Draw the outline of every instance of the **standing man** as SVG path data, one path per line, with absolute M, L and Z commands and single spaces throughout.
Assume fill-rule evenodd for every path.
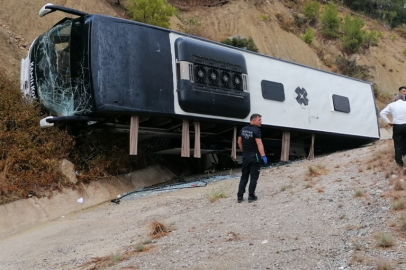
M 246 126 L 242 128 L 238 137 L 238 145 L 242 153 L 243 160 L 242 165 L 242 174 L 239 185 L 239 189 L 237 195 L 238 203 L 241 203 L 243 200 L 243 196 L 245 192 L 249 177 L 250 177 L 249 191 L 248 202 L 256 201 L 257 197 L 255 194 L 255 190 L 257 185 L 257 181 L 259 177 L 261 161 L 261 158 L 266 165 L 267 163 L 267 159 L 265 155 L 264 149 L 261 137 L 261 132 L 260 127 L 262 123 L 262 116 L 256 113 L 251 115 L 250 120 L 250 125 Z
M 400 89 L 399 90 L 398 94 L 402 94 L 402 95 L 406 96 L 406 86 L 402 86 L 398 88 Z
M 393 136 L 395 152 L 395 160 L 398 166 L 403 167 L 404 165 L 402 157 L 405 152 L 406 144 L 406 108 L 405 95 L 401 94 L 396 94 L 396 101 L 389 104 L 380 112 L 380 115 L 386 123 L 393 127 Z M 386 115 L 392 114 L 392 121 L 390 121 Z
M 401 94 L 405 96 L 406 98 L 406 86 L 401 86 L 400 88 L 399 86 L 398 93 L 399 94 Z M 396 93 L 395 95 L 395 102 L 396 100 Z

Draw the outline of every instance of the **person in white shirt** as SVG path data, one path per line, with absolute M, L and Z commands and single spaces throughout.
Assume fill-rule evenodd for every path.
M 384 121 L 393 127 L 393 137 L 395 152 L 395 160 L 397 164 L 402 168 L 404 164 L 402 158 L 402 157 L 406 152 L 406 108 L 405 95 L 401 94 L 396 94 L 396 101 L 389 104 L 380 112 L 380 115 Z M 388 114 L 392 115 L 392 121 L 388 120 Z
M 401 94 L 405 96 L 406 98 L 406 86 L 400 86 L 398 90 L 398 94 Z M 397 94 L 395 94 L 395 98 L 397 95 Z M 394 101 L 396 101 L 396 98 L 395 99 Z

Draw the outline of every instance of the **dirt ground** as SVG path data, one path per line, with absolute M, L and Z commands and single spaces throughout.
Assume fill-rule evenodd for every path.
M 287 165 L 270 167 L 262 170 L 257 190 L 259 201 L 252 203 L 236 203 L 236 192 L 239 180 L 239 171 L 233 171 L 228 179 L 210 183 L 206 186 L 177 190 L 140 197 L 128 196 L 122 199 L 120 204 L 105 203 L 92 208 L 66 216 L 4 239 L 0 239 L 0 269 L 232 269 L 358 269 L 362 270 L 381 269 L 405 269 L 406 259 L 405 233 L 400 226 L 400 220 L 405 218 L 405 210 L 391 210 L 395 199 L 405 198 L 404 190 L 394 191 L 394 180 L 403 182 L 403 172 L 396 169 L 392 157 L 392 140 L 382 140 L 366 147 L 332 154 L 312 160 L 297 161 Z M 149 225 L 155 221 L 163 224 L 170 232 L 161 238 L 151 238 Z M 383 233 L 392 237 L 389 247 L 380 247 Z M 227 197 L 210 202 L 217 192 Z M 376 268 L 380 265 L 390 266 L 394 268 Z

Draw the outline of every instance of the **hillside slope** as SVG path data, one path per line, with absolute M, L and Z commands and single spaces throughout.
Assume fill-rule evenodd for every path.
M 282 29 L 281 24 L 292 18 L 293 12 L 301 12 L 284 6 L 283 1 L 259 1 L 231 0 L 225 4 L 211 7 L 203 6 L 198 6 L 183 8 L 178 11 L 177 17 L 173 17 L 171 21 L 171 28 L 178 31 L 186 30 L 184 23 L 189 18 L 197 18 L 201 24 L 201 35 L 216 41 L 221 41 L 228 37 L 239 35 L 245 37 L 252 37 L 259 49 L 260 53 L 309 66 L 334 72 L 338 71 L 332 65 L 336 56 L 341 54 L 333 42 L 318 39 L 312 47 L 303 42 L 298 36 Z M 34 38 L 41 34 L 65 16 L 63 13 L 53 13 L 41 19 L 38 15 L 39 9 L 49 1 L 43 0 L 32 0 L 10 1 L 0 0 L 1 9 L 0 14 L 0 65 L 10 73 L 19 73 L 19 61 L 25 54 Z M 395 92 L 400 85 L 406 84 L 402 70 L 406 57 L 402 54 L 406 41 L 378 23 L 365 18 L 368 28 L 382 31 L 384 35 L 378 47 L 373 47 L 367 52 L 352 56 L 358 60 L 358 64 L 370 66 L 373 80 L 383 90 L 389 92 Z M 55 0 L 54 4 L 70 7 L 91 13 L 97 13 L 115 16 L 122 15 L 117 13 L 116 1 L 108 0 Z M 323 61 L 318 58 L 317 53 L 325 55 Z M 330 68 L 324 64 L 330 61 Z M 120 3 L 125 4 L 125 0 Z
M 30 45 L 35 38 L 50 28 L 60 20 L 68 15 L 60 12 L 50 14 L 43 18 L 39 17 L 38 12 L 42 6 L 50 2 L 46 0 L 24 0 L 18 1 L 0 0 L 0 4 L 1 8 L 0 13 L 0 68 L 4 68 L 9 73 L 19 73 L 20 69 L 20 62 L 21 58 L 25 57 Z M 60 5 L 84 11 L 84 12 L 105 14 L 116 17 L 116 13 L 106 1 L 92 0 L 53 0 L 52 3 L 56 5 Z
M 335 58 L 342 54 L 337 41 L 322 40 L 321 35 L 316 35 L 316 39 L 313 45 L 309 46 L 296 35 L 286 31 L 281 28 L 289 20 L 293 21 L 293 12 L 300 12 L 300 8 L 295 10 L 285 6 L 282 1 L 264 1 L 259 4 L 253 4 L 257 1 L 234 0 L 223 6 L 209 7 L 195 7 L 180 11 L 179 16 L 185 18 L 197 18 L 201 22 L 203 35 L 217 41 L 221 41 L 228 37 L 239 35 L 245 37 L 252 37 L 261 53 L 286 60 L 321 69 L 337 72 L 334 66 Z M 400 85 L 406 85 L 405 74 L 403 69 L 406 58 L 403 54 L 403 50 L 406 46 L 406 41 L 393 31 L 383 26 L 382 24 L 364 17 L 366 29 L 381 31 L 383 36 L 377 47 L 372 47 L 368 50 L 359 54 L 352 55 L 351 58 L 357 60 L 358 65 L 365 65 L 370 67 L 370 75 L 374 78 L 370 81 L 375 82 L 383 91 L 395 93 Z M 182 30 L 182 24 L 173 22 L 172 27 L 177 30 Z M 346 9 L 340 8 L 340 17 L 350 13 Z M 324 54 L 323 63 L 316 54 Z M 331 63 L 332 68 L 326 67 L 325 62 Z

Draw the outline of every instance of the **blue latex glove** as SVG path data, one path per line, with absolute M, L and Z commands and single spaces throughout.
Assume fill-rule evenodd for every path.
M 265 156 L 261 157 L 265 165 L 266 164 L 268 163 L 267 158 L 268 157 Z

